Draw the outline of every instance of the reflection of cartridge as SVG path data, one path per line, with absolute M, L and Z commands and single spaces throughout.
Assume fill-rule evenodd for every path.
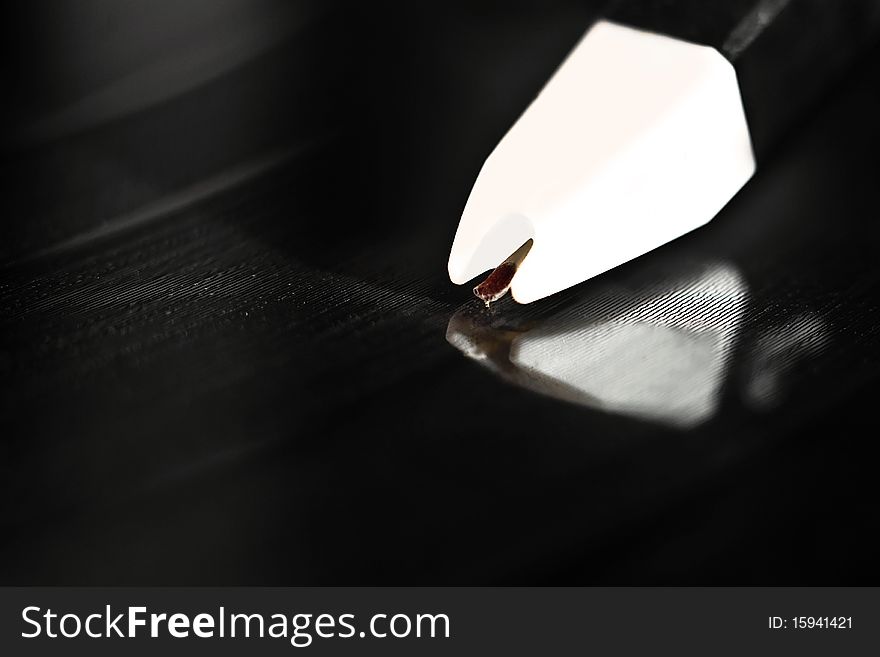
M 462 214 L 448 262 L 450 279 L 459 285 L 495 267 L 530 239 L 534 244 L 509 283 L 513 297 L 522 304 L 534 301 L 593 277 L 660 246 L 710 221 L 748 180 L 768 149 L 797 114 L 813 101 L 830 80 L 872 42 L 880 22 L 880 1 L 852 0 L 842 4 L 820 0 L 763 0 L 718 2 L 642 0 L 618 3 L 611 16 L 593 26 L 485 161 Z
M 744 281 L 736 269 L 726 264 L 711 264 L 688 274 L 642 290 L 609 289 L 596 293 L 544 320 L 507 325 L 494 313 L 477 312 L 469 305 L 453 316 L 447 330 L 447 340 L 467 355 L 520 386 L 574 403 L 681 427 L 690 427 L 710 419 L 718 405 L 720 392 L 749 296 Z

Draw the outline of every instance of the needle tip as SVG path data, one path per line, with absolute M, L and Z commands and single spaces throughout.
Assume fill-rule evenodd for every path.
M 481 283 L 472 289 L 474 294 L 485 303 L 487 308 L 493 302 L 501 298 L 509 291 L 513 278 L 532 246 L 533 240 L 529 239 L 503 262 Z
M 472 289 L 474 294 L 485 303 L 487 307 L 493 302 L 503 297 L 508 291 L 517 268 L 515 264 L 510 262 L 505 262 L 500 265 L 481 283 Z

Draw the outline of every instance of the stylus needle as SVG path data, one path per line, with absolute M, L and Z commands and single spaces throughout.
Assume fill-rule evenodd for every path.
M 483 282 L 473 288 L 474 294 L 485 303 L 487 307 L 493 302 L 503 297 L 509 290 L 515 274 L 518 268 L 525 258 L 531 248 L 533 240 L 529 239 L 497 267 L 491 273 Z

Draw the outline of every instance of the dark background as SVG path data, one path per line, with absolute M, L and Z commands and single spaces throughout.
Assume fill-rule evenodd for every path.
M 0 251 L 0 371 L 2 375 L 0 581 L 5 584 L 877 584 L 877 398 L 880 360 L 877 194 L 880 136 L 880 50 L 871 49 L 789 132 L 750 183 L 709 226 L 601 277 L 524 309 L 507 300 L 490 311 L 446 278 L 445 263 L 460 213 L 482 161 L 596 16 L 599 8 L 584 2 L 124 2 L 94 0 L 84 5 L 30 4 L 5 21 L 2 229 Z M 700 318 L 656 347 L 635 344 L 645 363 L 602 353 L 602 376 L 631 381 L 636 404 L 624 408 L 553 385 L 517 370 L 506 351 L 515 336 L 546 329 L 571 367 L 595 358 L 589 341 L 574 339 L 585 326 L 610 326 L 659 298 L 642 322 L 664 334 L 676 315 Z M 678 413 L 703 379 L 689 375 L 709 368 L 716 386 L 695 415 Z M 705 295 L 736 299 L 738 316 L 700 310 Z M 470 331 L 479 362 L 446 340 Z M 724 333 L 724 350 L 692 351 L 712 331 Z M 651 405 L 637 400 L 643 383 Z

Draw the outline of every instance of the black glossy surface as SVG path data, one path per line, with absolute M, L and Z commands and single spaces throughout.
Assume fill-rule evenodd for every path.
M 9 152 L 3 164 L 9 190 L 1 290 L 3 499 L 0 580 L 7 584 L 653 583 L 876 584 L 876 400 L 880 360 L 877 205 L 880 53 L 874 51 L 715 221 L 702 230 L 591 282 L 524 309 L 504 301 L 490 310 L 446 279 L 445 262 L 460 212 L 482 159 L 589 23 L 591 12 L 577 5 L 464 8 L 422 4 L 329 9 L 279 48 L 176 99 L 68 136 Z M 511 341 L 544 329 L 560 357 L 573 366 L 601 356 L 603 381 L 631 376 L 630 393 L 649 380 L 646 403 L 612 411 L 562 385 L 564 402 L 504 362 Z M 181 189 L 267 151 L 289 153 L 282 163 L 189 205 Z M 597 355 L 582 331 L 631 326 L 634 307 L 639 328 Z M 475 332 L 486 359 L 476 362 L 453 344 L 455 330 Z M 688 404 L 690 376 L 717 391 Z M 170 195 L 180 203 L 137 214 L 136 209 Z M 86 182 L 69 185 L 72 153 Z M 99 195 L 92 190 L 141 190 L 129 195 Z M 310 52 L 309 66 L 291 53 Z

